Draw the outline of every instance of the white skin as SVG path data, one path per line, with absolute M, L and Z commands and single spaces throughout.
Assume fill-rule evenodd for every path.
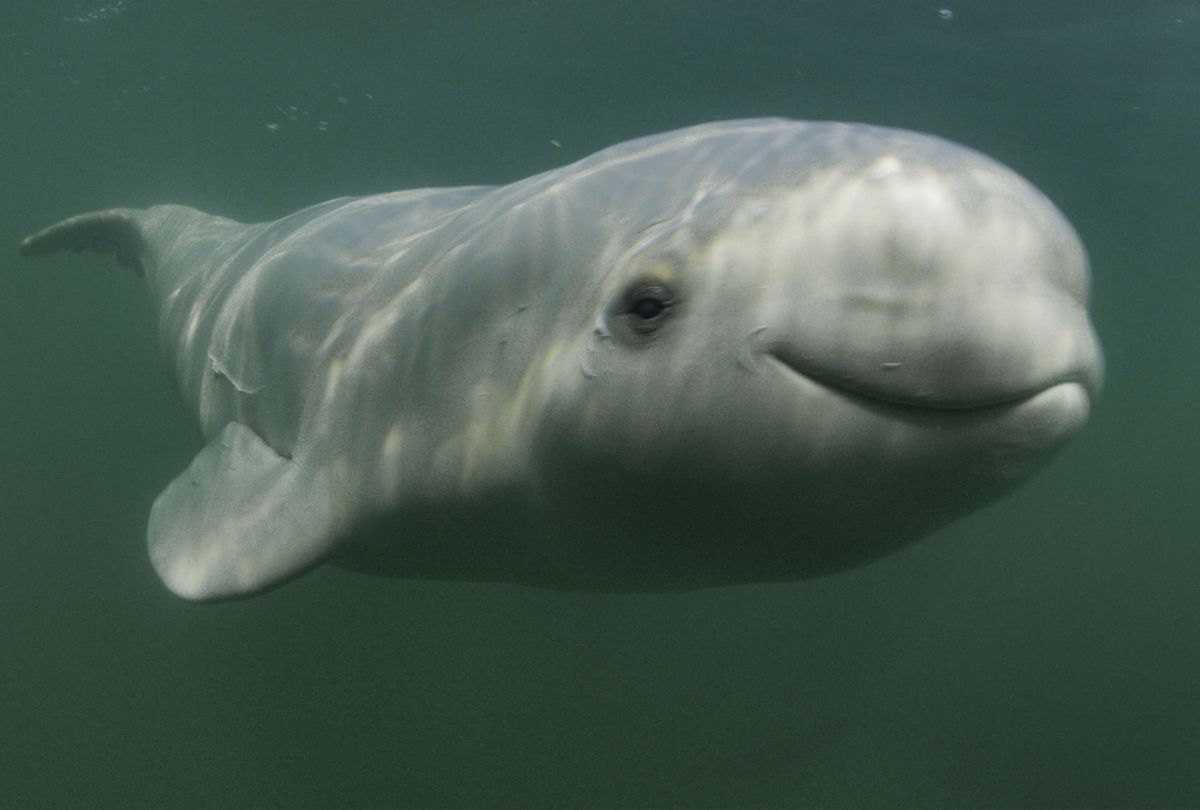
M 150 521 L 151 556 L 168 586 L 187 598 L 216 599 L 256 594 L 325 560 L 394 576 L 515 581 L 562 589 L 637 591 L 801 578 L 855 565 L 886 553 L 1004 493 L 1044 463 L 1085 422 L 1102 375 L 1099 348 L 1087 317 L 1088 264 L 1075 232 L 1049 201 L 1016 174 L 981 155 L 930 136 L 858 125 L 755 120 L 705 125 L 619 145 L 572 165 L 504 187 L 417 191 L 327 203 L 267 225 L 245 226 L 176 206 L 86 215 L 30 237 L 26 253 L 85 246 L 112 250 L 145 275 L 158 305 L 165 352 L 210 444 L 156 502 Z

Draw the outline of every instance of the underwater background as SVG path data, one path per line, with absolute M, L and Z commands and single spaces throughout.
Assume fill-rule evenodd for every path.
M 0 806 L 1200 806 L 1200 26 L 1197 0 L 748 0 L 536 0 L 372 2 L 245 0 L 0 0 L 0 179 L 0 545 Z M 269 220 L 324 199 L 414 187 L 510 182 L 633 137 L 710 120 L 763 115 L 860 121 L 932 132 L 980 149 L 1020 171 L 1065 210 L 1088 246 L 1094 270 L 1093 313 L 1109 364 L 1106 387 L 1089 427 L 1041 474 L 1014 494 L 881 562 L 821 580 L 667 595 L 576 596 L 511 586 L 395 581 L 324 568 L 255 600 L 199 607 L 170 596 L 145 557 L 145 521 L 153 499 L 202 445 L 159 356 L 153 317 L 138 279 L 101 255 L 21 261 L 15 247 L 23 235 L 65 216 L 98 208 L 178 202 L 245 221 Z

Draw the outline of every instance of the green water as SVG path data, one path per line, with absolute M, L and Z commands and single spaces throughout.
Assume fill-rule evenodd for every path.
M 0 206 L 0 461 L 0 806 L 1195 806 L 1200 804 L 1200 433 L 1196 419 L 1200 397 L 1200 4 L 1194 0 L 878 0 L 874 2 L 618 2 L 324 2 L 0 1 Z M 714 119 L 766 115 L 866 121 L 935 132 L 984 150 L 1019 170 L 1054 198 L 1080 230 L 1094 260 L 1094 317 L 1109 359 L 1108 385 L 1091 425 L 1050 468 L 1014 495 L 886 561 L 820 581 L 666 596 L 573 596 L 512 587 L 391 581 L 325 569 L 251 602 L 199 607 L 170 597 L 149 568 L 142 539 L 150 502 L 201 446 L 158 358 L 152 318 L 137 280 L 99 256 L 20 262 L 14 246 L 25 233 L 73 212 L 177 201 L 244 220 L 269 219 L 325 198 L 428 185 L 507 182 L 637 135 Z

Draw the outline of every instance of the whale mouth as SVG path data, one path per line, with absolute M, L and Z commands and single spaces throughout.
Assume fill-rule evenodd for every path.
M 1094 395 L 1093 387 L 1083 375 L 1065 374 L 1036 384 L 999 391 L 994 390 L 975 396 L 962 395 L 950 396 L 927 390 L 899 391 L 872 384 L 870 381 L 811 371 L 800 361 L 784 352 L 773 350 L 764 353 L 787 374 L 800 378 L 810 384 L 868 406 L 922 412 L 977 414 L 982 412 L 1006 409 L 1032 400 L 1054 390 L 1076 389 L 1089 403 Z

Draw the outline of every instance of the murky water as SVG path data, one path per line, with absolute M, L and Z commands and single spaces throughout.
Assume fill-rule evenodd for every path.
M 591 2 L 12 2 L 0 3 L 2 232 L 8 251 L 0 280 L 0 806 L 599 806 L 1193 806 L 1200 802 L 1200 614 L 1197 452 L 1200 165 L 1200 3 L 1110 0 L 1039 2 Z M 180 202 L 244 220 L 267 219 L 330 197 L 420 186 L 507 182 L 634 136 L 713 119 L 763 115 L 863 121 L 936 132 L 1004 160 L 1049 194 L 1078 227 L 1094 262 L 1094 316 L 1108 360 L 1108 385 L 1090 426 L 1040 477 L 1007 499 L 878 564 L 817 581 L 663 596 L 575 596 L 502 586 L 399 582 L 325 569 L 253 601 L 200 607 L 170 597 L 149 568 L 143 541 L 149 503 L 201 445 L 159 359 L 152 318 L 137 280 L 100 256 L 20 262 L 14 247 L 24 234 L 70 213 L 116 205 Z

